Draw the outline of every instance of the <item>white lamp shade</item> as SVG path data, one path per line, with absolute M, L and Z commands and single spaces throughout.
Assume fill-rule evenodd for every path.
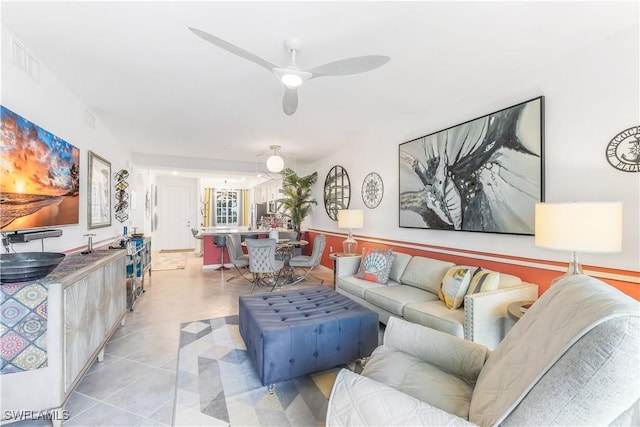
M 284 166 L 284 162 L 283 158 L 276 154 L 273 154 L 268 158 L 266 162 L 266 166 L 267 168 L 270 172 L 277 173 L 283 170 Z
M 350 210 L 339 210 L 337 215 L 338 219 L 338 228 L 347 228 L 352 229 L 359 228 L 363 228 L 363 210 L 355 209 Z
M 579 203 L 537 203 L 535 207 L 535 242 L 536 246 L 565 251 L 598 253 L 619 252 L 622 248 L 622 202 L 581 202 Z

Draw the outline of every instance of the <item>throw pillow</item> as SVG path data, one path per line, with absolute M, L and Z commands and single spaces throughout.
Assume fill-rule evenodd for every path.
M 372 248 L 363 248 L 362 256 L 359 268 L 356 274 L 358 278 L 382 284 L 386 284 L 388 282 L 392 264 L 395 257 L 392 253 L 392 248 L 387 248 L 378 249 Z
M 471 271 L 467 268 L 455 266 L 449 269 L 442 280 L 442 285 L 439 294 L 439 298 L 443 301 L 449 309 L 457 309 L 463 304 L 465 295 L 469 286 L 471 279 Z
M 472 278 L 468 289 L 467 294 L 472 294 L 489 291 L 497 289 L 500 281 L 499 273 L 494 272 L 486 270 L 483 270 L 480 266 L 474 273 Z

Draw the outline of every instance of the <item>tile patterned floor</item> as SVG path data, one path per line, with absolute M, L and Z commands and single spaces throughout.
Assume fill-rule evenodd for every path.
M 70 419 L 64 422 L 64 426 L 171 426 L 173 413 L 176 363 L 181 323 L 238 314 L 238 296 L 249 294 L 252 285 L 241 279 L 225 281 L 235 275 L 233 269 L 225 272 L 202 270 L 202 260 L 189 253 L 185 270 L 153 271 L 151 278 L 145 281 L 146 291 L 136 304 L 133 312 L 128 312 L 125 326 L 118 329 L 106 346 L 104 362 L 95 362 L 68 401 L 66 407 Z M 314 274 L 330 285 L 333 281 L 333 272 L 327 268 L 314 270 Z M 37 421 L 25 420 L 7 425 L 14 427 L 51 425 L 49 421 Z

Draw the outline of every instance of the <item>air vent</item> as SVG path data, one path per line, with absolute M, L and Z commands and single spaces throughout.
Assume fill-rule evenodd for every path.
M 33 55 L 29 53 L 22 43 L 13 36 L 11 36 L 11 47 L 10 54 L 12 62 L 38 83 L 39 81 L 39 63 L 34 59 Z

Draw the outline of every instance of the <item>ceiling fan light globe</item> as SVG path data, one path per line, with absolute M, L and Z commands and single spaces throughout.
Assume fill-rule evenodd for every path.
M 289 73 L 291 74 L 284 74 L 281 78 L 282 83 L 289 88 L 296 88 L 300 86 L 302 84 L 303 80 L 299 75 L 293 74 Z
M 266 166 L 269 171 L 273 173 L 277 173 L 282 171 L 284 167 L 284 160 L 279 156 L 275 154 L 268 158 L 266 162 Z

